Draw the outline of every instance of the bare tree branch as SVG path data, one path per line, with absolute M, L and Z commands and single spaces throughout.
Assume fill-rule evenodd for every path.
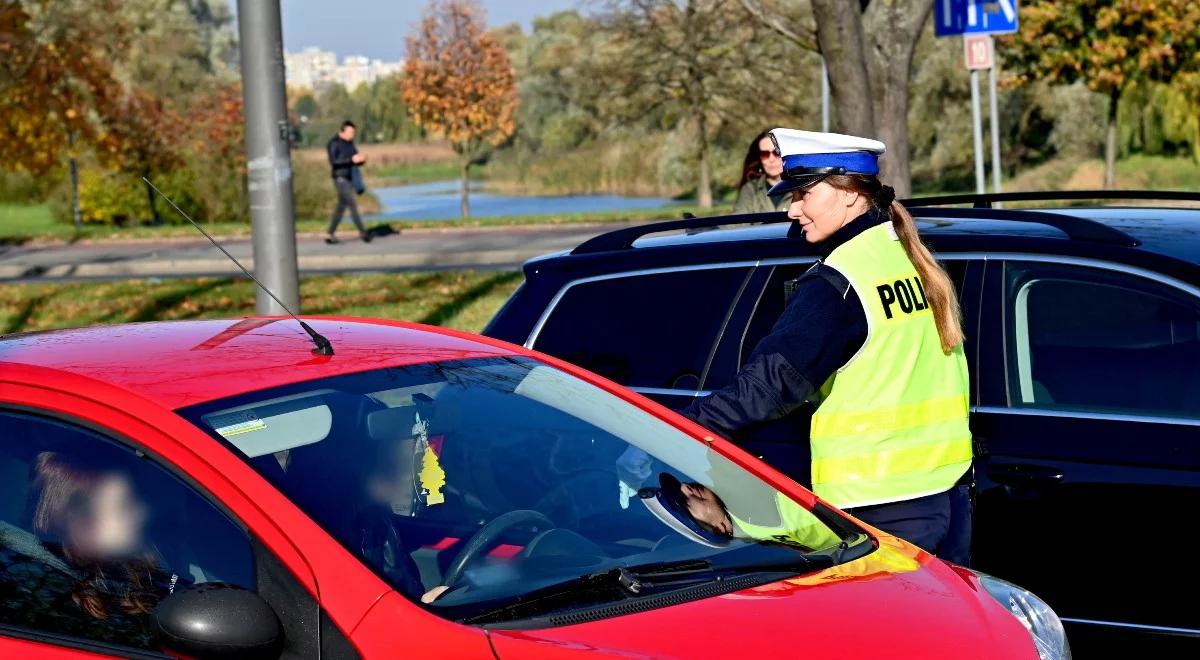
M 798 31 L 787 27 L 778 16 L 768 15 L 764 8 L 754 0 L 741 0 L 741 4 L 748 13 L 762 24 L 805 50 L 820 52 L 815 31 L 805 29 Z

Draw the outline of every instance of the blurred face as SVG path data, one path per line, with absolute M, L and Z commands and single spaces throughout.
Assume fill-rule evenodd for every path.
M 122 475 L 113 474 L 103 478 L 90 493 L 86 501 L 80 503 L 71 513 L 68 525 L 69 538 L 74 550 L 82 555 L 97 559 L 112 560 L 131 556 L 142 550 L 143 542 L 142 536 L 146 520 L 146 510 L 144 504 L 137 498 L 128 479 Z
M 825 240 L 839 229 L 866 211 L 868 204 L 864 195 L 836 188 L 826 182 L 822 181 L 805 190 L 793 192 L 792 202 L 788 210 L 788 216 L 803 228 L 806 240 L 811 243 L 819 243 Z
M 366 484 L 368 497 L 377 504 L 388 506 L 397 515 L 411 515 L 414 492 L 414 477 L 413 450 L 415 442 L 412 438 L 390 443 L 382 449 L 382 454 L 374 472 L 369 476 Z
M 773 143 L 770 138 L 765 137 L 759 141 L 760 159 L 764 173 L 769 179 L 776 180 L 781 177 L 783 170 L 783 162 L 780 156 L 775 152 Z
M 339 134 L 341 138 L 347 141 L 354 141 L 356 134 L 356 128 L 349 126 L 342 129 Z
M 709 529 L 724 536 L 733 536 L 733 524 L 714 493 L 706 487 L 687 484 L 682 484 L 681 489 L 682 493 L 686 496 L 689 513 L 696 522 Z

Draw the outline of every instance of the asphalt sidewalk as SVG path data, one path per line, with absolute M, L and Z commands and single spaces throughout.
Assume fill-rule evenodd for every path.
M 298 261 L 301 273 L 336 272 L 372 272 L 396 270 L 460 268 L 516 268 L 529 259 L 542 254 L 570 249 L 591 237 L 629 225 L 620 224 L 574 225 L 458 229 L 409 229 L 400 233 L 376 237 L 370 244 L 361 242 L 352 234 L 344 234 L 343 242 L 330 246 L 318 235 L 302 235 L 297 238 Z M 142 240 L 0 246 L 0 281 L 27 282 L 75 279 L 107 279 L 194 276 L 231 276 L 241 272 L 201 235 L 194 239 Z M 223 246 L 249 269 L 254 267 L 251 241 L 247 238 L 219 240 Z

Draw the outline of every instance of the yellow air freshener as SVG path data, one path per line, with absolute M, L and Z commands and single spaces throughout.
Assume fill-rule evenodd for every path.
M 441 490 L 445 483 L 445 473 L 440 465 L 438 457 L 432 449 L 427 449 L 424 453 L 421 470 L 419 474 L 421 486 L 427 492 L 426 505 L 444 504 L 445 498 Z

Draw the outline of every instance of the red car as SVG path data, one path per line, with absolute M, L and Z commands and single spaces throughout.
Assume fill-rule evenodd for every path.
M 340 318 L 310 320 L 335 353 L 321 356 L 295 320 L 259 318 L 127 325 L 27 334 L 0 339 L 0 657 L 67 657 L 412 658 L 702 657 L 763 656 L 934 658 L 1069 658 L 1059 619 L 1038 598 L 1013 585 L 948 564 L 848 517 L 737 448 L 645 398 L 560 361 L 487 338 L 401 323 Z

